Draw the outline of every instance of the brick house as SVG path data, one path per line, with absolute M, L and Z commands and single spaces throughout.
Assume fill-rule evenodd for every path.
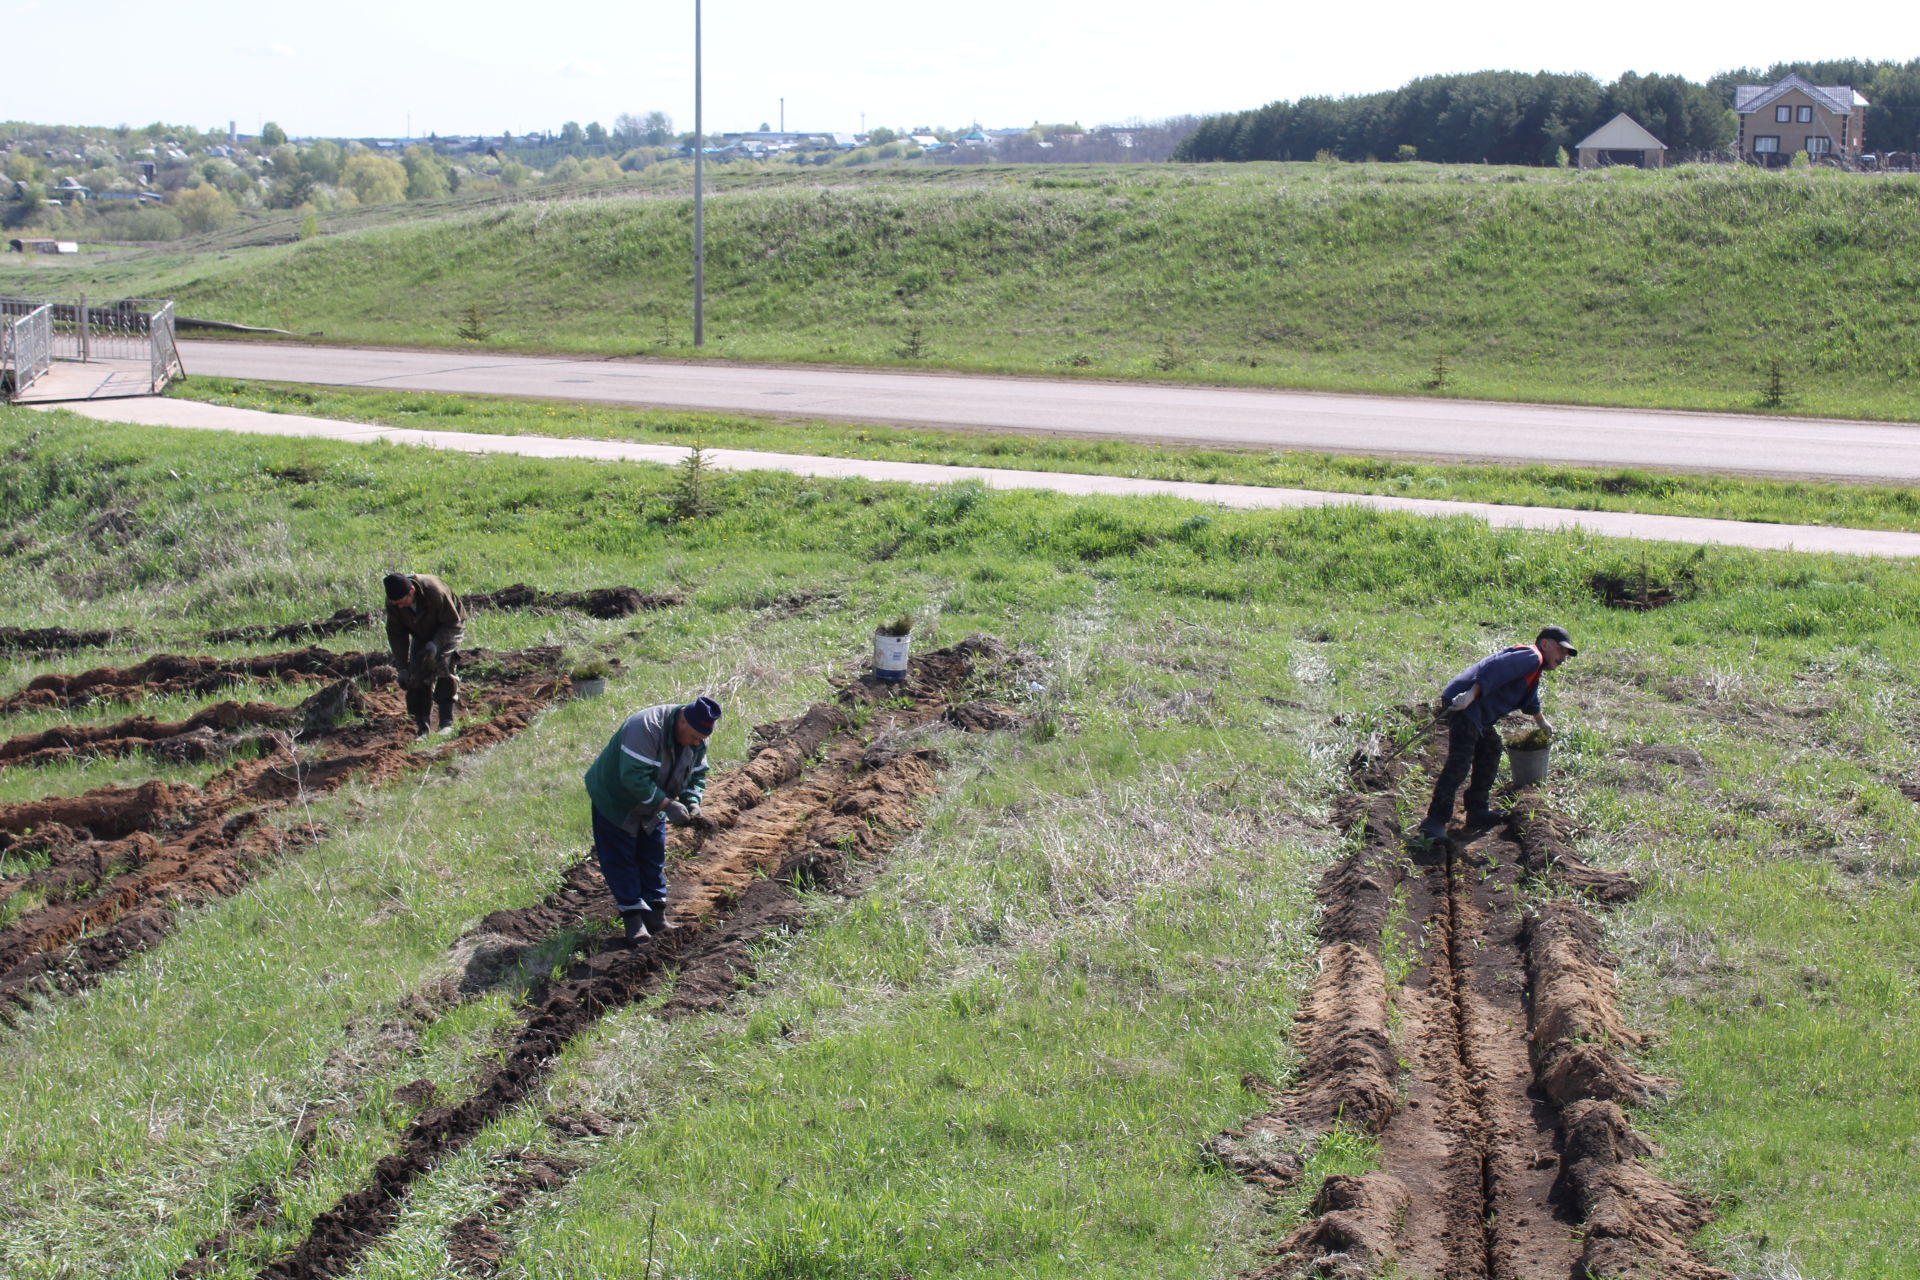
M 1794 73 L 1770 86 L 1740 86 L 1736 88 L 1734 109 L 1739 119 L 1738 152 L 1743 159 L 1770 166 L 1786 165 L 1797 152 L 1807 152 L 1813 160 L 1829 159 L 1849 164 L 1857 159 L 1863 148 L 1866 99 L 1848 86 L 1816 86 Z

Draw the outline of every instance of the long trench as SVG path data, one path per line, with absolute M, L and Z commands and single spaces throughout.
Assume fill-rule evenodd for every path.
M 1400 1044 L 1407 1063 L 1402 1082 L 1406 1100 L 1380 1134 L 1385 1170 L 1409 1188 L 1410 1202 L 1399 1257 L 1406 1273 L 1460 1280 L 1539 1280 L 1573 1275 L 1579 1252 L 1572 1228 L 1552 1203 L 1557 1122 L 1556 1110 L 1531 1095 L 1532 1071 L 1528 1048 L 1529 1000 L 1519 906 L 1520 851 L 1499 831 L 1464 845 L 1451 841 L 1404 882 L 1409 909 L 1398 929 L 1400 945 L 1418 957 L 1392 999 L 1402 1021 Z
M 1637 885 L 1579 859 L 1543 794 L 1531 788 L 1511 794 L 1512 814 L 1488 830 L 1454 826 L 1448 839 L 1428 848 L 1408 845 L 1401 831 L 1399 795 L 1421 790 L 1445 753 L 1445 730 L 1412 708 L 1364 745 L 1349 766 L 1354 785 L 1335 807 L 1352 851 L 1322 877 L 1319 970 L 1296 1018 L 1302 1073 L 1270 1111 L 1214 1138 L 1209 1148 L 1223 1163 L 1272 1195 L 1285 1194 L 1305 1175 L 1321 1142 L 1340 1128 L 1378 1137 L 1379 1171 L 1324 1179 L 1306 1222 L 1276 1243 L 1254 1276 L 1422 1277 L 1426 1280 L 1578 1280 L 1601 1275 L 1727 1280 L 1688 1249 L 1687 1239 L 1713 1216 L 1704 1202 L 1656 1179 L 1643 1166 L 1653 1149 L 1631 1129 L 1627 1109 L 1674 1084 L 1638 1073 L 1627 1056 L 1644 1043 L 1617 1016 L 1614 979 L 1591 909 L 1629 899 Z

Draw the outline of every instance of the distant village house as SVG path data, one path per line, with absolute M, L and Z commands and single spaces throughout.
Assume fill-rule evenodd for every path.
M 1582 169 L 1622 165 L 1648 169 L 1664 167 L 1666 146 L 1624 112 L 1620 113 L 1576 145 L 1578 167 Z
M 1740 86 L 1736 89 L 1734 109 L 1739 119 L 1738 152 L 1743 159 L 1774 167 L 1787 165 L 1795 153 L 1806 152 L 1812 160 L 1828 159 L 1850 164 L 1857 161 L 1863 150 L 1866 99 L 1849 86 L 1816 86 L 1794 73 L 1770 86 Z

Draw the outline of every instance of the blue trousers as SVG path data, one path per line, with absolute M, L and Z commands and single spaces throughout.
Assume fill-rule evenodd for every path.
M 665 873 L 665 821 L 658 817 L 648 820 L 637 835 L 627 833 L 618 823 L 609 821 L 595 808 L 591 811 L 595 852 L 604 877 L 619 910 L 626 911 L 664 903 L 669 893 Z

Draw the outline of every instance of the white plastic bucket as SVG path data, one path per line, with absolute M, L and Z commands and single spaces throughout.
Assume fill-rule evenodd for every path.
M 909 660 L 910 636 L 889 636 L 875 632 L 873 639 L 875 676 L 882 681 L 898 682 L 907 679 Z
M 1508 754 L 1511 767 L 1512 783 L 1517 786 L 1541 782 L 1547 774 L 1550 746 L 1538 749 L 1525 751 L 1509 749 Z

